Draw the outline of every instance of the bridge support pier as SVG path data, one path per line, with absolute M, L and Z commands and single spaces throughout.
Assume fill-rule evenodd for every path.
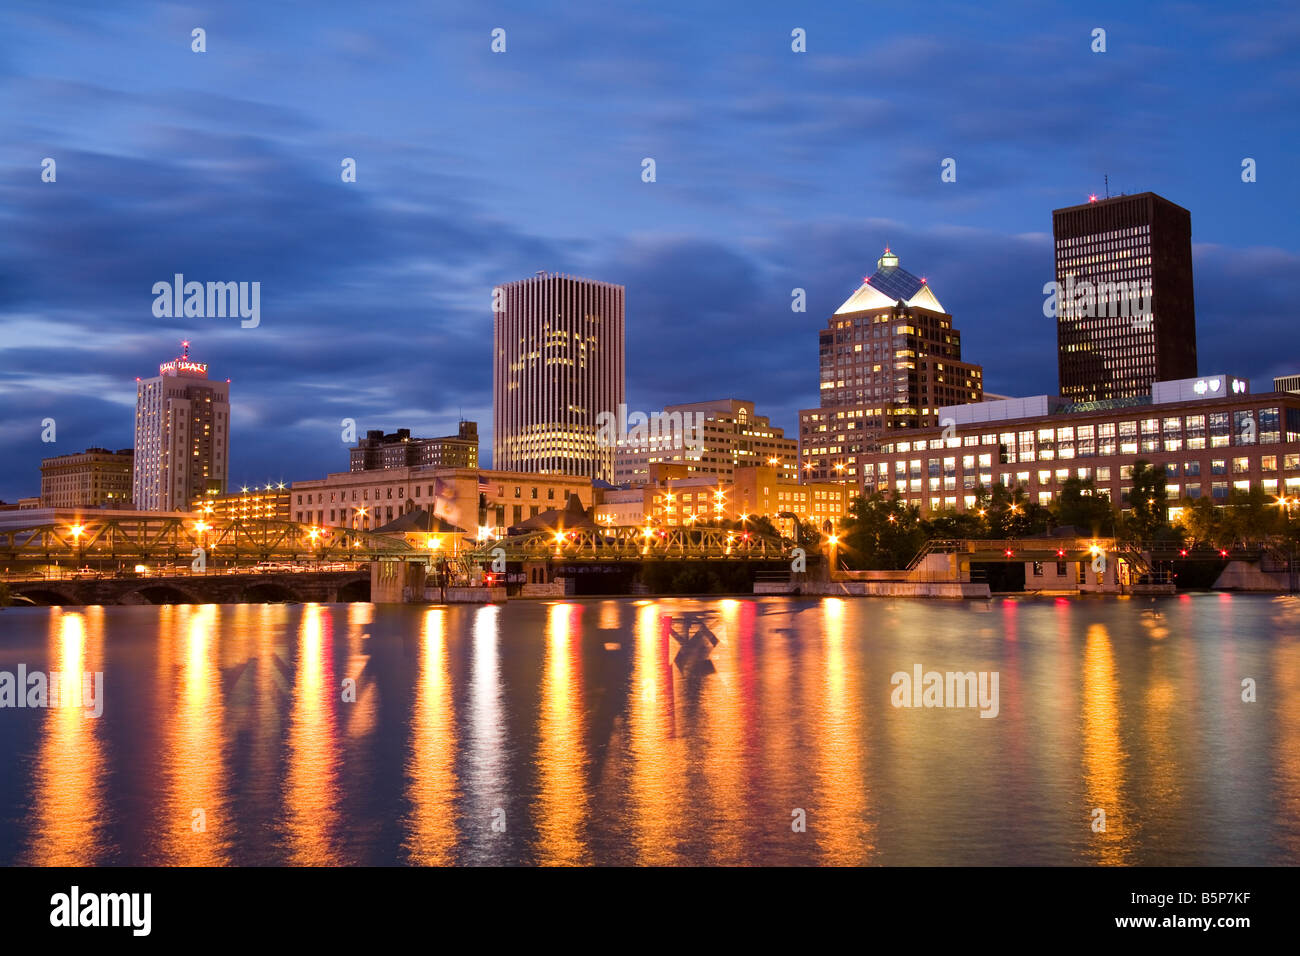
M 376 603 L 399 603 L 424 602 L 426 566 L 419 562 L 375 560 L 371 565 L 371 602 Z

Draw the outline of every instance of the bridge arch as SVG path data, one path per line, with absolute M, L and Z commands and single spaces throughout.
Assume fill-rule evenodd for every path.
M 13 599 L 26 599 L 24 603 L 29 602 L 33 605 L 43 607 L 79 605 L 85 603 L 62 589 L 49 587 L 43 585 L 34 587 L 13 587 L 12 592 Z
M 342 602 L 369 602 L 371 598 L 371 583 L 368 575 L 363 578 L 358 578 L 340 585 L 337 594 L 337 601 Z
M 118 600 L 117 604 L 148 604 L 152 605 L 173 604 L 199 604 L 207 602 L 188 590 L 169 583 L 153 583 L 122 593 Z
M 272 603 L 299 602 L 303 599 L 295 589 L 279 581 L 270 580 L 252 583 L 243 589 L 240 594 L 240 603 Z

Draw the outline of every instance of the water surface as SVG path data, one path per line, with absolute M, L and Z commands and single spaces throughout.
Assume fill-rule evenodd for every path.
M 487 606 L 272 605 L 13 608 L 0 611 L 0 671 L 103 672 L 105 710 L 97 720 L 74 708 L 0 710 L 0 862 L 38 864 L 1294 864 L 1300 862 L 1300 605 L 1297 598 L 1214 594 L 1155 600 L 1100 598 L 950 602 L 871 599 L 588 600 Z M 925 670 L 998 673 L 998 716 L 982 719 L 977 708 L 895 708 L 891 675 Z M 677 637 L 704 628 L 718 640 L 707 657 L 676 665 Z M 1242 679 L 1255 680 L 1257 702 L 1242 701 Z M 1093 831 L 1097 809 L 1105 811 L 1105 832 Z

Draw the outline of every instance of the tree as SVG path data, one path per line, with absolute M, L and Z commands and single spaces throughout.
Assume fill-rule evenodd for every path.
M 1071 477 L 1064 482 L 1052 510 L 1053 520 L 1057 526 L 1071 526 L 1094 536 L 1108 536 L 1114 533 L 1115 522 L 1113 509 L 1107 497 L 1097 495 L 1092 480 Z
M 1141 541 L 1155 540 L 1161 531 L 1168 528 L 1165 471 L 1163 466 L 1154 467 L 1145 460 L 1139 459 L 1134 464 L 1132 472 L 1132 486 L 1130 496 L 1130 515 L 1123 525 L 1126 536 Z
M 1030 501 L 1022 485 L 1017 483 L 1008 488 L 1001 484 L 996 485 L 992 491 L 986 517 L 990 528 L 990 538 L 1023 537 L 1046 531 L 1050 518 L 1048 509 Z
M 987 522 L 976 512 L 958 513 L 954 511 L 934 513 L 922 523 L 927 539 L 946 539 L 981 538 L 987 535 Z
M 1233 489 L 1227 503 L 1221 510 L 1221 523 L 1223 536 L 1231 544 L 1240 543 L 1244 545 L 1256 544 L 1286 531 L 1286 513 L 1260 486 L 1255 486 L 1246 491 Z
M 1211 498 L 1204 497 L 1194 500 L 1185 498 L 1182 502 L 1182 508 L 1179 523 L 1190 539 L 1189 544 L 1196 546 L 1218 547 L 1223 531 L 1220 513 L 1220 509 L 1216 508 Z
M 839 553 L 848 566 L 857 569 L 897 569 L 905 567 L 921 548 L 926 539 L 918 508 L 907 504 L 896 496 L 888 498 L 879 490 L 867 497 L 857 496 L 851 502 L 848 516 L 843 522 Z

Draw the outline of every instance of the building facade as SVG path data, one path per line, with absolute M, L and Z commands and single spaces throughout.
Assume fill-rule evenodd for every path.
M 625 399 L 625 291 L 622 286 L 544 272 L 534 277 L 494 288 L 493 381 L 494 414 L 493 466 L 501 470 L 553 475 L 571 475 L 613 481 L 615 447 L 597 441 L 600 414 L 616 414 Z
M 420 467 L 337 473 L 324 478 L 292 483 L 292 520 L 313 525 L 375 530 L 418 508 L 474 535 L 483 527 L 495 535 L 505 534 L 506 529 L 548 510 L 565 507 L 570 495 L 575 495 L 588 509 L 593 501 L 592 482 L 585 477 L 514 472 Z
M 402 429 L 387 435 L 381 430 L 368 430 L 364 439 L 359 440 L 357 447 L 350 450 L 350 470 L 354 472 L 406 467 L 437 466 L 455 468 L 478 468 L 478 435 L 476 422 L 463 421 L 459 423 L 458 435 L 435 438 L 411 438 L 410 429 Z
M 820 529 L 831 527 L 847 515 L 849 502 L 856 490 L 843 482 L 801 483 L 777 467 L 748 465 L 735 468 L 730 477 L 690 471 L 684 463 L 653 463 L 648 481 L 632 487 L 597 492 L 596 521 L 613 526 L 653 525 L 663 527 L 689 527 L 700 522 L 767 517 L 785 536 L 794 537 L 796 522 L 812 522 Z
M 136 509 L 144 511 L 185 511 L 194 499 L 212 493 L 224 494 L 228 477 L 230 408 L 228 383 L 208 380 L 208 366 L 189 357 L 189 342 L 184 342 L 182 356 L 160 365 L 158 376 L 137 381 L 132 497 Z
M 644 437 L 638 433 L 636 424 L 626 430 L 626 438 L 620 433 L 616 446 L 616 483 L 621 484 L 648 482 L 651 463 L 674 462 L 685 464 L 689 473 L 719 474 L 729 481 L 737 468 L 758 465 L 770 465 L 786 476 L 796 476 L 798 468 L 798 442 L 784 436 L 784 429 L 773 425 L 768 417 L 756 415 L 754 402 L 732 399 L 666 406 L 663 412 L 648 416 Z
M 41 466 L 41 506 L 57 508 L 98 507 L 128 510 L 132 508 L 133 453 L 131 449 L 112 451 L 102 448 L 89 448 L 82 452 L 43 459 Z
M 1226 503 L 1233 489 L 1262 488 L 1267 494 L 1289 497 L 1300 495 L 1300 395 L 1278 392 L 1251 394 L 1246 380 L 1223 374 L 1156 384 L 1144 401 L 1130 399 L 1079 405 L 1045 396 L 943 410 L 955 419 L 955 430 L 930 429 L 905 437 L 889 435 L 865 461 L 864 490 L 892 493 L 925 512 L 970 510 L 976 506 L 978 487 L 1021 486 L 1031 501 L 1050 507 L 1069 478 L 1091 479 L 1097 492 L 1122 509 L 1128 508 L 1133 463 L 1141 458 L 1165 470 L 1168 501 L 1176 507 L 1179 499 L 1211 498 L 1217 505 Z
M 858 484 L 861 478 L 860 460 L 877 436 L 898 429 L 921 429 L 938 425 L 940 407 L 981 401 L 983 394 L 983 368 L 962 360 L 960 334 L 925 278 L 901 269 L 898 256 L 886 249 L 873 274 L 837 309 L 819 335 L 820 408 L 800 411 L 800 466 L 805 480 L 843 480 Z
M 1055 310 L 1057 320 L 1059 382 L 1062 396 L 1077 402 L 1143 397 L 1149 393 L 1154 383 L 1197 376 L 1196 336 L 1189 211 L 1149 192 L 1094 201 L 1053 211 L 1056 277 Z
M 190 510 L 205 516 L 210 520 L 235 518 L 243 520 L 292 520 L 291 493 L 282 482 L 277 487 L 269 484 L 262 489 L 245 487 L 238 492 L 223 494 L 208 494 L 192 501 Z

